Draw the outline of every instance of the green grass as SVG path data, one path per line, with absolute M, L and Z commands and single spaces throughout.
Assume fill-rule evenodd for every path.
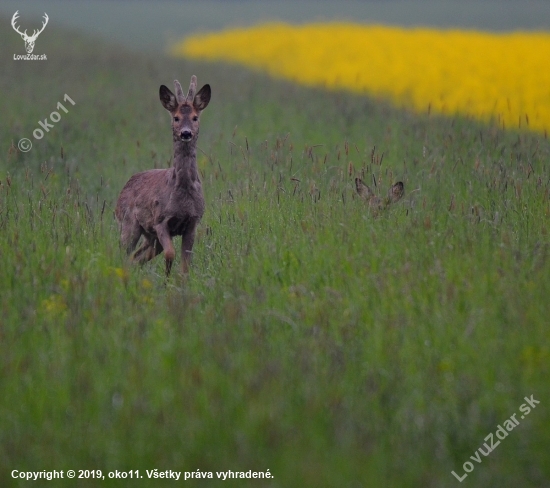
M 27 486 L 11 478 L 11 470 L 28 471 L 82 469 L 135 470 L 218 471 L 271 471 L 273 480 L 225 481 L 223 486 L 367 486 L 440 487 L 460 485 L 450 472 L 463 473 L 462 465 L 531 394 L 541 402 L 468 477 L 463 485 L 490 487 L 545 486 L 549 485 L 550 397 L 548 392 L 550 267 L 548 237 L 550 144 L 543 136 L 485 126 L 467 119 L 414 115 L 364 97 L 302 88 L 233 67 L 141 56 L 52 29 L 40 42 L 48 62 L 1 61 L 0 188 L 0 479 L 2 486 Z M 119 190 L 134 172 L 169 164 L 171 149 L 169 118 L 158 100 L 158 86 L 177 78 L 186 83 L 192 74 L 213 87 L 213 100 L 202 116 L 199 163 L 208 205 L 197 239 L 192 271 L 186 283 L 176 273 L 165 282 L 161 258 L 141 268 L 128 266 L 119 245 L 113 210 Z M 375 217 L 354 194 L 354 177 L 360 175 L 384 191 L 396 180 L 405 181 L 406 199 Z M 66 93 L 77 104 L 25 155 L 13 148 L 49 115 Z M 75 486 L 157 486 L 165 483 L 81 480 Z M 21 40 L 3 30 L 0 39 L 7 52 L 21 52 Z M 219 486 L 217 479 L 187 482 L 202 486 Z M 33 486 L 73 486 L 65 482 L 35 482 Z

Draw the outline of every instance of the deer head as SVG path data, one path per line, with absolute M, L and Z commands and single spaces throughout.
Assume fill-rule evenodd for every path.
M 398 182 L 390 186 L 386 197 L 382 198 L 376 195 L 374 191 L 359 178 L 355 178 L 356 187 L 356 191 L 363 200 L 366 201 L 371 209 L 376 211 L 385 209 L 402 198 L 404 194 L 404 185 L 402 182 Z
M 199 118 L 200 114 L 207 106 L 210 100 L 211 94 L 210 85 L 206 84 L 196 93 L 197 78 L 192 76 L 188 92 L 185 97 L 182 88 L 179 82 L 175 79 L 174 83 L 176 94 L 175 96 L 165 85 L 160 86 L 159 94 L 160 100 L 165 109 L 169 111 L 172 117 L 172 126 L 174 141 L 181 141 L 185 143 L 189 143 L 197 139 L 199 131 Z
M 44 21 L 41 30 L 34 30 L 33 34 L 30 36 L 27 35 L 26 30 L 23 32 L 20 31 L 16 25 L 16 22 L 18 18 L 18 11 L 16 11 L 12 18 L 11 24 L 14 30 L 20 34 L 23 39 L 25 43 L 25 48 L 28 54 L 32 53 L 34 49 L 35 42 L 40 33 L 42 32 L 47 24 L 49 19 L 46 13 L 44 13 Z

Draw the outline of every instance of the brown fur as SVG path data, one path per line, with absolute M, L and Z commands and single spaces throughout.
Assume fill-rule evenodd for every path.
M 173 166 L 168 169 L 154 169 L 133 175 L 122 189 L 118 199 L 115 214 L 121 228 L 121 242 L 131 256 L 132 262 L 143 263 L 150 260 L 164 250 L 166 274 L 170 273 L 175 254 L 172 237 L 182 235 L 181 257 L 183 273 L 187 272 L 191 257 L 196 228 L 204 213 L 205 203 L 196 163 L 196 145 L 199 132 L 199 115 L 209 102 L 211 94 L 210 86 L 205 84 L 195 96 L 196 86 L 196 77 L 192 76 L 188 96 L 184 98 L 180 83 L 175 81 L 176 96 L 164 85 L 160 86 L 159 95 L 162 104 L 171 113 L 174 151 Z M 141 237 L 143 239 L 140 247 L 134 251 Z
M 372 210 L 379 211 L 388 207 L 402 198 L 404 194 L 404 185 L 402 182 L 398 182 L 391 186 L 386 197 L 382 198 L 376 195 L 360 178 L 355 178 L 356 190 L 360 197 L 367 202 L 369 206 Z

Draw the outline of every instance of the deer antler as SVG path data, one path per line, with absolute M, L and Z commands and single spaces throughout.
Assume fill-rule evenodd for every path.
M 16 22 L 18 18 L 18 11 L 16 11 L 12 18 L 11 24 L 14 30 L 20 34 L 23 38 L 28 37 L 26 33 L 26 29 L 24 33 L 20 31 L 16 25 Z
M 187 101 L 192 103 L 195 96 L 196 89 L 197 85 L 197 79 L 195 75 L 192 75 L 188 92 L 187 97 L 186 96 Z
M 185 102 L 185 98 L 184 97 L 182 88 L 180 83 L 176 80 L 174 80 L 174 84 L 176 92 L 176 97 L 178 104 L 181 104 Z
M 35 39 L 37 38 L 39 34 L 43 31 L 48 22 L 49 18 L 46 13 L 44 13 L 44 17 L 45 21 L 43 23 L 42 28 L 38 31 L 34 30 L 34 32 L 32 36 L 30 38 L 34 40 Z
M 27 36 L 27 31 L 22 32 L 17 28 L 16 22 L 19 17 L 18 11 L 16 11 L 12 18 L 11 24 L 14 30 L 20 34 L 23 38 L 23 39 L 32 41 L 36 39 L 41 32 L 43 31 L 49 20 L 48 14 L 44 13 L 44 21 L 41 29 L 37 31 L 35 28 L 32 36 Z

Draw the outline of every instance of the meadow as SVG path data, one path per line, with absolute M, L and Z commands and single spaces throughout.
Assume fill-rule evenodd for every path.
M 475 466 L 462 486 L 537 487 L 550 485 L 550 396 L 548 392 L 550 267 L 547 223 L 550 211 L 550 145 L 544 134 L 487 124 L 465 117 L 410 112 L 358 94 L 304 87 L 227 64 L 144 55 L 52 27 L 38 49 L 48 54 L 48 62 L 1 61 L 0 258 L 0 483 L 6 487 L 28 485 L 11 477 L 11 471 L 74 470 L 174 470 L 185 472 L 270 471 L 273 479 L 224 481 L 224 486 L 460 487 L 451 470 L 462 476 L 467 460 Z M 162 258 L 140 268 L 129 266 L 119 246 L 113 211 L 119 190 L 134 172 L 171 164 L 170 120 L 158 99 L 158 87 L 177 78 L 185 84 L 192 74 L 213 87 L 212 102 L 202 115 L 199 162 L 207 204 L 189 277 L 164 277 Z M 405 199 L 376 216 L 355 195 L 354 180 L 358 175 L 383 194 L 394 181 L 405 182 Z M 479 464 L 469 458 L 515 412 L 520 424 Z M 83 480 L 34 482 L 32 486 L 165 486 L 166 481 Z M 75 103 L 41 140 L 31 134 L 68 94 Z M 12 31 L 1 30 L 0 41 L 9 53 L 22 51 L 22 42 Z M 541 403 L 520 421 L 519 408 L 532 394 Z M 25 154 L 16 148 L 20 137 L 30 138 L 34 147 Z M 220 480 L 186 480 L 195 486 L 219 486 Z

